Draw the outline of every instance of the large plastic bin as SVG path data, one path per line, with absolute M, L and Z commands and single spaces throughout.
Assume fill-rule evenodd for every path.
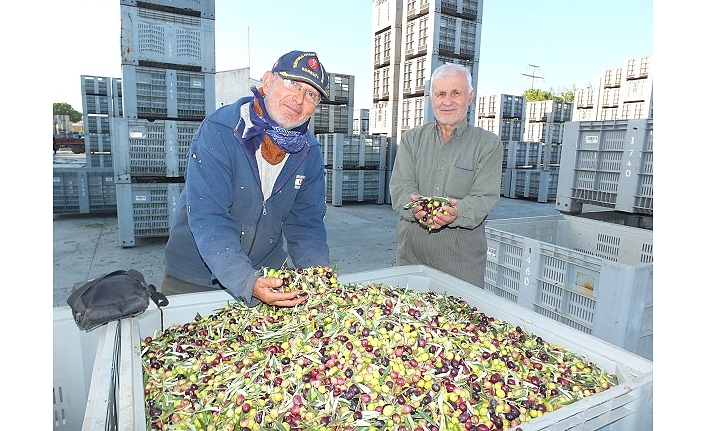
M 324 164 L 327 168 L 338 169 L 377 169 L 384 170 L 386 167 L 386 160 L 387 138 L 384 136 L 374 136 L 354 135 L 337 133 L 335 134 L 318 134 L 316 138 L 320 141 Z
M 573 214 L 581 212 L 584 203 L 611 208 L 615 210 L 630 213 L 653 214 L 653 119 L 636 120 L 578 121 L 565 123 L 556 202 L 556 209 L 561 212 Z
M 138 7 L 120 6 L 121 17 L 121 64 L 139 65 L 148 62 L 173 65 L 175 69 L 179 66 L 202 72 L 215 73 L 215 23 L 213 18 L 203 18 L 192 13 L 184 14 L 185 10 L 179 10 L 170 3 L 169 8 L 160 8 L 159 12 L 139 6 L 146 3 L 138 3 Z M 212 1 L 204 3 L 215 3 Z
M 99 213 L 115 212 L 117 208 L 116 192 L 113 169 L 108 167 L 58 167 L 54 166 L 53 171 L 53 214 Z
M 116 184 L 116 190 L 118 210 L 118 218 L 119 238 L 121 247 L 135 247 L 135 237 L 165 237 L 169 235 L 179 196 L 186 183 L 179 183 L 138 183 Z
M 371 282 L 407 287 L 421 291 L 445 292 L 465 299 L 488 315 L 519 325 L 553 343 L 561 345 L 577 354 L 584 354 L 598 366 L 618 376 L 621 384 L 521 425 L 524 431 L 553 430 L 575 430 L 648 431 L 652 429 L 653 401 L 653 366 L 651 362 L 599 339 L 571 328 L 512 303 L 498 303 L 498 298 L 490 293 L 429 267 L 418 265 L 400 267 L 343 275 L 339 278 L 342 283 Z M 178 295 L 170 298 L 170 304 L 161 310 L 153 304 L 141 315 L 121 322 L 121 343 L 116 404 L 113 409 L 117 414 L 118 430 L 146 431 L 144 392 L 140 351 L 140 342 L 142 338 L 173 324 L 180 324 L 193 320 L 196 314 L 207 315 L 234 299 L 225 291 Z M 91 394 L 96 389 L 110 386 L 109 382 L 94 380 L 91 386 Z M 89 427 L 83 431 L 104 429 Z M 106 360 L 100 367 L 110 366 Z
M 484 289 L 514 303 L 576 329 L 590 334 L 652 360 L 653 334 L 653 236 L 650 230 L 569 215 L 491 220 L 486 222 L 486 234 L 488 249 Z
M 117 323 L 113 322 L 88 332 L 80 330 L 76 324 L 69 306 L 53 308 L 53 430 L 78 431 L 82 429 L 82 424 L 87 413 L 87 406 L 92 380 L 105 382 L 104 376 L 96 376 L 96 372 L 110 369 L 100 365 L 115 357 L 113 348 Z M 98 404 L 98 408 L 104 416 L 108 404 L 106 396 L 94 396 L 92 406 Z
M 375 169 L 365 170 L 325 169 L 326 175 L 325 179 L 326 185 L 326 201 L 331 203 L 334 206 L 341 206 L 343 202 L 357 202 L 370 201 L 380 204 L 384 203 L 385 195 L 385 170 L 379 170 Z
M 150 121 L 143 119 L 111 118 L 114 132 L 112 142 L 116 180 L 118 183 L 135 182 L 145 178 L 183 178 L 185 172 L 188 152 L 193 138 L 201 123 L 197 121 L 160 120 Z

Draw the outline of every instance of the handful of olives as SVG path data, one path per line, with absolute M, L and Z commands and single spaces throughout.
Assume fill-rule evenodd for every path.
M 406 204 L 403 208 L 406 209 L 410 209 L 418 205 L 422 206 L 422 207 L 426 213 L 423 217 L 417 219 L 419 223 L 428 228 L 429 232 L 433 229 L 432 225 L 427 223 L 437 214 L 440 213 L 444 215 L 448 215 L 448 212 L 442 207 L 447 206 L 452 206 L 449 199 L 444 197 L 428 197 L 422 196 Z

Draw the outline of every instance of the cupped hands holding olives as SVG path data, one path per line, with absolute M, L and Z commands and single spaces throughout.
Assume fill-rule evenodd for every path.
M 414 217 L 420 224 L 426 227 L 430 231 L 438 229 L 453 222 L 458 217 L 458 211 L 455 206 L 458 200 L 451 198 L 428 196 L 420 196 L 412 194 L 410 202 L 403 207 L 405 209 L 411 209 Z

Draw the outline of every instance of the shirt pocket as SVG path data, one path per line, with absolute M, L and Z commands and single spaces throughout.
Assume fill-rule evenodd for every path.
M 450 175 L 447 184 L 446 191 L 447 191 L 446 195 L 451 198 L 462 198 L 469 194 L 472 188 L 475 175 L 475 166 L 464 166 L 456 164 L 452 166 Z

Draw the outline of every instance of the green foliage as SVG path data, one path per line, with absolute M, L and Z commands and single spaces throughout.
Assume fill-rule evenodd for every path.
M 60 103 L 53 103 L 53 115 L 68 115 L 71 122 L 75 123 L 81 121 L 84 115 L 80 112 L 75 110 L 70 104 L 63 102 Z
M 565 87 L 558 91 L 551 88 L 547 91 L 538 89 L 528 89 L 522 94 L 527 102 L 541 101 L 550 100 L 560 102 L 573 102 L 575 93 L 578 90 L 574 84 L 571 89 Z

